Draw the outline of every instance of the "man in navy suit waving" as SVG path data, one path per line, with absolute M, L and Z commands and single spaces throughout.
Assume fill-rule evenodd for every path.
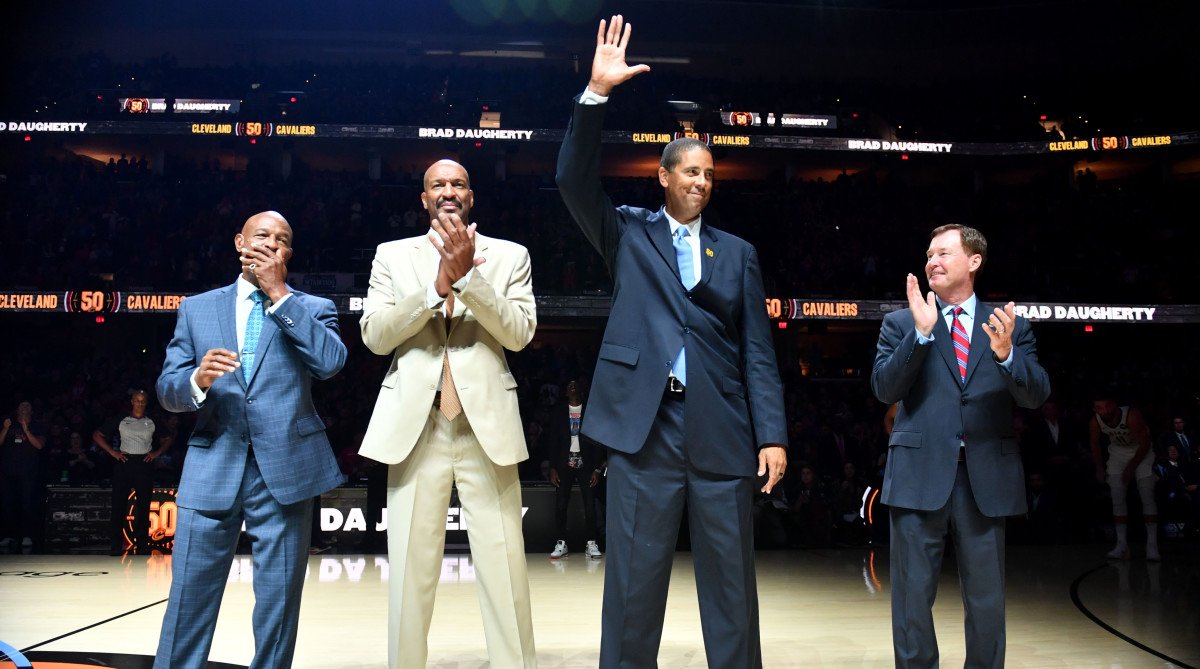
M 890 507 L 891 537 L 890 555 L 892 620 L 895 667 L 934 668 L 940 664 L 932 613 L 947 535 L 954 539 L 965 608 L 966 664 L 968 668 L 1003 668 L 1005 653 L 1004 577 L 1005 517 L 1027 512 L 1023 470 L 1013 417 L 1015 407 L 1037 408 L 1050 396 L 1048 375 L 1038 362 L 1035 339 L 1028 320 L 1015 315 L 1012 301 L 1000 309 L 980 302 L 974 291 L 975 277 L 987 258 L 987 241 L 977 229 L 953 223 L 933 230 L 924 271 L 932 292 L 922 296 L 916 276 L 907 275 L 909 309 L 890 312 L 882 323 L 871 381 L 875 397 L 888 404 L 898 403 L 883 484 L 882 501 Z
M 696 140 L 678 140 L 666 146 L 658 173 L 667 204 L 660 211 L 614 206 L 602 189 L 600 177 L 601 128 L 608 96 L 614 87 L 649 68 L 624 63 L 630 29 L 618 15 L 600 24 L 591 80 L 577 99 L 558 162 L 557 179 L 565 204 L 589 241 L 601 254 L 614 280 L 613 303 L 582 425 L 584 435 L 610 448 L 608 473 L 607 546 L 600 668 L 656 667 L 673 553 L 683 508 L 687 506 L 706 656 L 710 668 L 761 667 L 751 508 L 755 487 L 768 491 L 781 479 L 786 463 L 786 434 L 781 385 L 770 331 L 757 253 L 749 243 L 714 227 L 700 216 L 712 193 L 714 165 L 708 146 Z M 761 486 L 755 485 L 755 475 L 767 477 Z
M 176 328 L 156 387 L 161 405 L 172 412 L 198 411 L 196 427 L 191 436 L 177 498 L 179 512 L 172 561 L 172 583 L 154 669 L 200 669 L 206 664 L 222 596 L 243 522 L 253 549 L 255 654 L 250 669 L 285 669 L 291 665 L 309 547 L 314 497 L 340 484 L 342 476 L 311 397 L 311 380 L 330 378 L 343 368 L 347 353 L 339 334 L 336 308 L 330 300 L 293 291 L 285 282 L 293 241 L 292 228 L 280 214 L 270 211 L 251 216 L 232 241 L 241 261 L 241 273 L 232 285 L 187 298 L 181 303 Z

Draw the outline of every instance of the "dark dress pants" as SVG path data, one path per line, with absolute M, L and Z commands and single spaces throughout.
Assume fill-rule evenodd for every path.
M 948 534 L 954 540 L 965 615 L 966 669 L 1001 669 L 1004 665 L 1006 639 L 1004 589 L 1005 517 L 985 517 L 979 510 L 973 495 L 965 463 L 960 463 L 951 497 L 940 510 L 926 511 L 890 507 L 891 531 L 890 557 L 893 640 L 896 668 L 929 669 L 939 666 L 939 656 L 932 612 Z
M 112 494 L 111 538 L 113 550 L 118 551 L 124 548 L 123 533 L 126 525 L 130 489 L 134 490 L 135 494 L 131 543 L 135 549 L 140 550 L 147 546 L 149 538 L 149 518 L 153 481 L 153 464 L 145 461 L 143 455 L 126 454 L 127 460 L 123 462 L 117 461 L 114 468 Z
M 556 501 L 555 514 L 558 539 L 565 540 L 567 527 L 567 515 L 572 488 L 575 483 L 579 485 L 583 502 L 587 535 L 587 540 L 599 540 L 596 519 L 594 488 L 590 486 L 590 477 L 593 470 L 590 466 L 582 469 L 573 469 L 569 467 L 563 467 L 563 471 L 559 471 L 559 484 L 556 490 Z
M 754 479 L 710 475 L 690 467 L 683 438 L 684 401 L 664 397 L 645 446 L 635 455 L 610 450 L 608 471 L 607 542 L 600 662 L 601 669 L 657 668 L 670 575 L 683 508 L 687 506 L 706 662 L 711 669 L 744 669 L 761 667 L 758 607 L 754 567 L 752 506 Z

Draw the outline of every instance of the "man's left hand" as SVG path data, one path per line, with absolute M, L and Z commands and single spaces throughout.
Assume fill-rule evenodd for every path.
M 997 359 L 1002 362 L 1007 360 L 1012 351 L 1012 334 L 1015 324 L 1014 303 L 1010 301 L 1003 309 L 995 308 L 987 320 L 983 329 L 990 341 L 990 347 Z
M 259 288 L 274 304 L 291 292 L 286 285 L 287 269 L 286 265 L 291 249 L 274 250 L 251 243 L 241 249 L 241 260 L 243 267 L 249 269 L 257 279 Z
M 768 445 L 760 449 L 758 458 L 759 462 L 758 476 L 768 475 L 767 482 L 760 490 L 764 493 L 770 493 L 772 489 L 783 477 L 787 462 L 787 451 L 782 445 Z

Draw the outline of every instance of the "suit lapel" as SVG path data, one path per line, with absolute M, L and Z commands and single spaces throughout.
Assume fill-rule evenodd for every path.
M 707 283 L 711 277 L 720 249 L 717 245 L 718 239 L 710 225 L 706 224 L 702 224 L 700 234 L 700 243 L 701 275 L 696 287 L 697 289 Z
M 645 228 L 653 245 L 667 263 L 677 281 L 679 276 L 679 269 L 671 236 L 670 225 L 663 208 L 648 218 Z
M 425 287 L 436 278 L 438 263 L 435 259 L 435 251 L 432 247 L 432 242 L 426 237 L 418 237 L 413 240 L 413 245 L 411 249 L 410 262 L 414 278 L 418 286 Z
M 250 379 L 246 385 L 251 385 L 263 367 L 263 363 L 274 339 L 279 330 L 278 326 L 270 316 L 264 316 L 263 323 L 257 348 L 255 355 L 254 364 Z M 294 293 L 289 299 L 293 300 L 299 298 Z
M 986 319 L 985 314 L 991 314 L 992 308 L 977 299 L 976 304 L 976 312 L 973 316 L 973 329 L 966 376 L 967 383 L 969 382 L 981 359 L 991 353 L 990 339 L 984 330 Z
M 220 307 L 217 314 L 218 325 L 220 329 L 220 340 L 227 349 L 238 352 L 239 359 L 242 357 L 237 337 L 237 286 L 236 282 L 226 288 L 225 292 L 220 301 Z M 234 375 L 244 390 L 247 385 L 246 380 L 240 369 Z

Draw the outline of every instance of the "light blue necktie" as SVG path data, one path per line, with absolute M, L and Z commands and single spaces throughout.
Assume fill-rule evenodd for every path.
M 251 378 L 256 352 L 264 320 L 265 311 L 264 302 L 266 298 L 264 293 L 260 290 L 256 290 L 249 296 L 254 302 L 247 319 L 244 337 L 244 342 L 241 359 L 244 378 L 248 383 Z
M 690 231 L 681 224 L 676 230 L 673 240 L 673 244 L 676 254 L 682 285 L 689 291 L 696 285 L 696 281 L 692 246 L 686 241 Z M 672 373 L 682 384 L 686 385 L 686 365 L 685 346 L 680 349 L 672 369 Z

